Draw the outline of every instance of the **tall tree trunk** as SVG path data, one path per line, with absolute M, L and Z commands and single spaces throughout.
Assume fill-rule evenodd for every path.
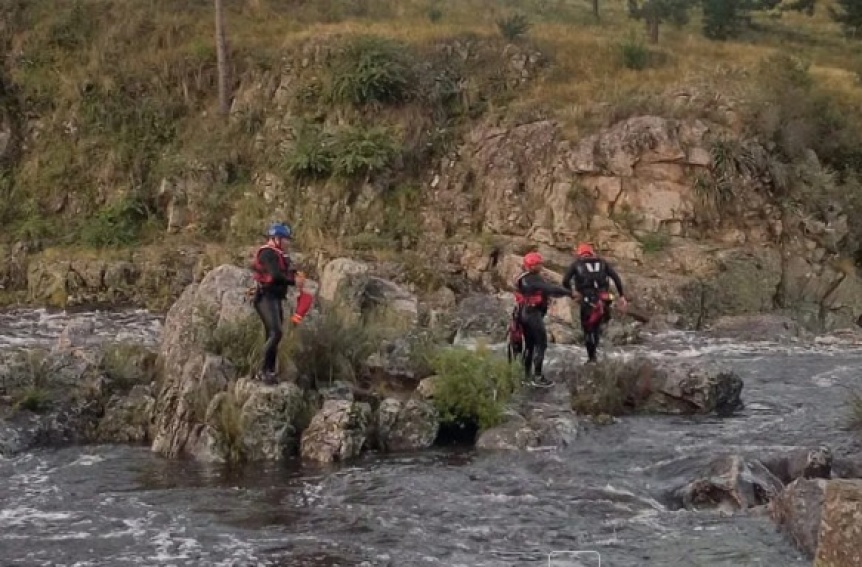
M 599 0 L 592 0 L 592 6 L 594 15 L 596 19 L 599 19 L 600 15 L 599 10 Z
M 647 19 L 647 24 L 649 35 L 650 42 L 653 44 L 657 44 L 659 40 L 659 27 L 660 21 L 658 17 L 651 17 Z
M 224 22 L 223 5 L 223 0 L 214 0 L 215 12 L 216 34 L 216 41 L 218 73 L 219 112 L 223 115 L 228 115 L 230 111 L 230 94 L 229 89 L 230 79 L 230 75 L 228 59 L 228 49 Z

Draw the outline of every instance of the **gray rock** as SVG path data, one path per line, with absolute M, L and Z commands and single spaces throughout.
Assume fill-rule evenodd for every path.
M 432 446 L 437 436 L 440 424 L 439 413 L 431 403 L 421 399 L 411 399 L 404 403 L 392 398 L 388 398 L 383 401 L 378 409 L 377 428 L 377 441 L 381 449 L 391 451 L 406 451 L 426 449 Z
M 780 493 L 784 486 L 763 464 L 755 460 L 749 460 L 737 455 L 725 455 L 713 459 L 700 477 L 675 491 L 673 496 L 686 509 L 717 509 L 728 512 L 748 509 L 768 503 Z
M 769 504 L 770 515 L 782 531 L 787 534 L 796 547 L 806 555 L 809 559 L 813 559 L 817 549 L 821 520 L 821 516 L 827 481 L 822 479 L 808 479 L 800 478 L 789 485 Z
M 307 429 L 303 432 L 301 440 L 301 455 L 303 459 L 320 462 L 344 461 L 358 456 L 365 446 L 371 415 L 371 410 L 369 404 L 352 402 L 344 400 L 327 400 L 322 407 L 313 417 Z

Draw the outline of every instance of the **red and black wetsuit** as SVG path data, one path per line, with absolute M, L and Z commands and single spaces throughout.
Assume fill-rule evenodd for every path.
M 271 244 L 263 245 L 257 252 L 252 267 L 254 278 L 258 285 L 253 304 L 264 326 L 266 334 L 266 342 L 264 348 L 262 369 L 264 373 L 275 373 L 279 344 L 283 335 L 283 303 L 289 287 L 296 285 L 296 270 L 292 267 L 290 258 L 282 250 Z M 296 313 L 302 318 L 311 307 L 311 295 L 301 292 L 297 305 Z
M 613 267 L 602 258 L 596 256 L 580 257 L 572 263 L 563 277 L 562 285 L 569 290 L 573 288 L 583 296 L 580 307 L 580 317 L 588 356 L 591 361 L 596 360 L 596 355 L 601 336 L 602 324 L 609 321 L 611 314 L 608 296 L 610 281 L 613 282 L 620 296 L 624 295 L 623 287 L 621 279 Z
M 527 272 L 520 275 L 516 280 L 516 300 L 518 304 L 519 319 L 524 335 L 524 359 L 525 375 L 529 380 L 532 369 L 537 377 L 542 376 L 542 369 L 544 357 L 548 342 L 544 319 L 548 309 L 548 302 L 551 297 L 563 297 L 568 296 L 572 293 L 564 288 L 545 281 L 539 274 Z

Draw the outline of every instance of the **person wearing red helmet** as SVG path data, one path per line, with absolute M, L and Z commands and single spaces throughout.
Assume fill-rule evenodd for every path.
M 537 251 L 526 255 L 523 260 L 523 272 L 515 279 L 515 292 L 516 306 L 513 320 L 520 328 L 524 341 L 523 360 L 526 380 L 538 387 L 548 387 L 554 384 L 544 376 L 542 371 L 545 352 L 547 348 L 548 340 L 544 319 L 548 309 L 548 302 L 551 297 L 565 297 L 571 295 L 571 291 L 548 282 L 540 275 L 544 262 L 543 257 Z
M 625 312 L 627 304 L 621 279 L 613 267 L 605 260 L 597 255 L 592 246 L 587 243 L 580 243 L 575 250 L 576 258 L 564 275 L 562 285 L 573 292 L 580 302 L 580 316 L 589 363 L 595 363 L 603 325 L 611 319 L 610 306 L 613 300 L 610 294 L 610 282 L 613 281 L 618 294 L 618 305 L 621 311 Z

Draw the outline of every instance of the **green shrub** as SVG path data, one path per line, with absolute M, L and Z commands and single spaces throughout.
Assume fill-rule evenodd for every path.
M 338 132 L 335 144 L 335 158 L 333 164 L 333 173 L 341 178 L 350 179 L 379 173 L 388 169 L 399 154 L 399 146 L 388 129 L 381 127 L 348 127 Z
M 111 392 L 127 392 L 137 385 L 146 385 L 152 382 L 156 376 L 156 354 L 142 345 L 131 343 L 114 343 L 104 347 L 100 367 L 108 381 L 108 386 Z
M 332 175 L 335 158 L 335 151 L 332 136 L 325 133 L 321 127 L 314 125 L 305 125 L 298 130 L 295 145 L 292 151 L 288 156 L 285 165 L 289 174 L 297 179 L 314 179 L 327 178 Z
M 144 225 L 148 219 L 148 212 L 144 204 L 139 200 L 132 198 L 128 198 L 107 207 L 88 220 L 81 226 L 79 235 L 82 242 L 89 246 L 100 248 L 117 247 L 129 245 L 137 241 Z
M 213 324 L 206 318 L 202 319 L 199 337 L 204 350 L 223 357 L 234 365 L 240 376 L 249 375 L 260 365 L 262 350 L 265 339 L 262 325 L 257 315 L 251 315 L 237 321 L 218 325 Z
M 506 405 L 520 385 L 522 371 L 519 365 L 509 363 L 503 356 L 494 355 L 484 348 L 474 351 L 458 348 L 444 348 L 431 355 L 431 365 L 440 379 L 435 387 L 434 402 L 441 415 L 441 422 L 451 424 L 476 424 L 481 429 L 486 429 L 501 423 Z
M 298 327 L 290 329 L 280 349 L 280 360 L 292 360 L 300 376 L 307 378 L 317 385 L 330 384 L 337 381 L 355 382 L 362 372 L 368 359 L 377 349 L 387 330 L 380 321 L 372 317 L 363 317 L 338 302 L 317 306 L 318 314 Z
M 528 19 L 524 14 L 518 13 L 502 18 L 497 21 L 497 27 L 502 36 L 508 41 L 516 41 L 526 35 L 530 29 L 531 25 Z
M 640 39 L 635 36 L 630 36 L 619 46 L 621 63 L 625 68 L 638 71 L 650 68 L 660 67 L 668 61 L 668 55 L 662 51 L 651 49 L 644 44 Z
M 642 42 L 631 38 L 620 45 L 620 52 L 622 63 L 624 67 L 633 70 L 642 70 L 648 68 L 650 61 L 650 51 Z
M 49 394 L 45 389 L 38 387 L 29 387 L 19 394 L 15 403 L 15 407 L 20 410 L 24 410 L 36 413 L 41 413 L 50 409 L 51 405 L 51 398 Z
M 330 68 L 331 77 L 328 94 L 330 102 L 360 106 L 371 104 L 401 104 L 412 98 L 416 75 L 414 68 L 415 63 L 409 47 L 399 42 L 374 36 L 361 36 L 351 40 L 343 51 L 332 62 Z
M 656 253 L 665 250 L 670 243 L 670 236 L 665 232 L 658 231 L 645 234 L 639 237 L 639 239 L 642 251 L 647 254 Z
M 432 23 L 437 23 L 441 21 L 443 16 L 442 10 L 437 6 L 430 6 L 427 10 L 426 15 L 427 13 L 428 20 Z
M 213 400 L 211 409 L 208 409 L 207 421 L 213 432 L 213 439 L 216 446 L 217 454 L 221 455 L 228 464 L 237 464 L 246 460 L 246 452 L 243 440 L 244 428 L 241 405 L 233 390 L 217 394 Z
M 354 179 L 383 172 L 389 168 L 400 153 L 399 145 L 390 131 L 386 128 L 377 126 L 373 127 L 349 126 L 342 128 L 331 134 L 324 132 L 319 126 L 306 126 L 300 129 L 293 151 L 288 155 L 285 165 L 288 172 L 296 179 L 324 179 L 334 175 L 344 179 Z

